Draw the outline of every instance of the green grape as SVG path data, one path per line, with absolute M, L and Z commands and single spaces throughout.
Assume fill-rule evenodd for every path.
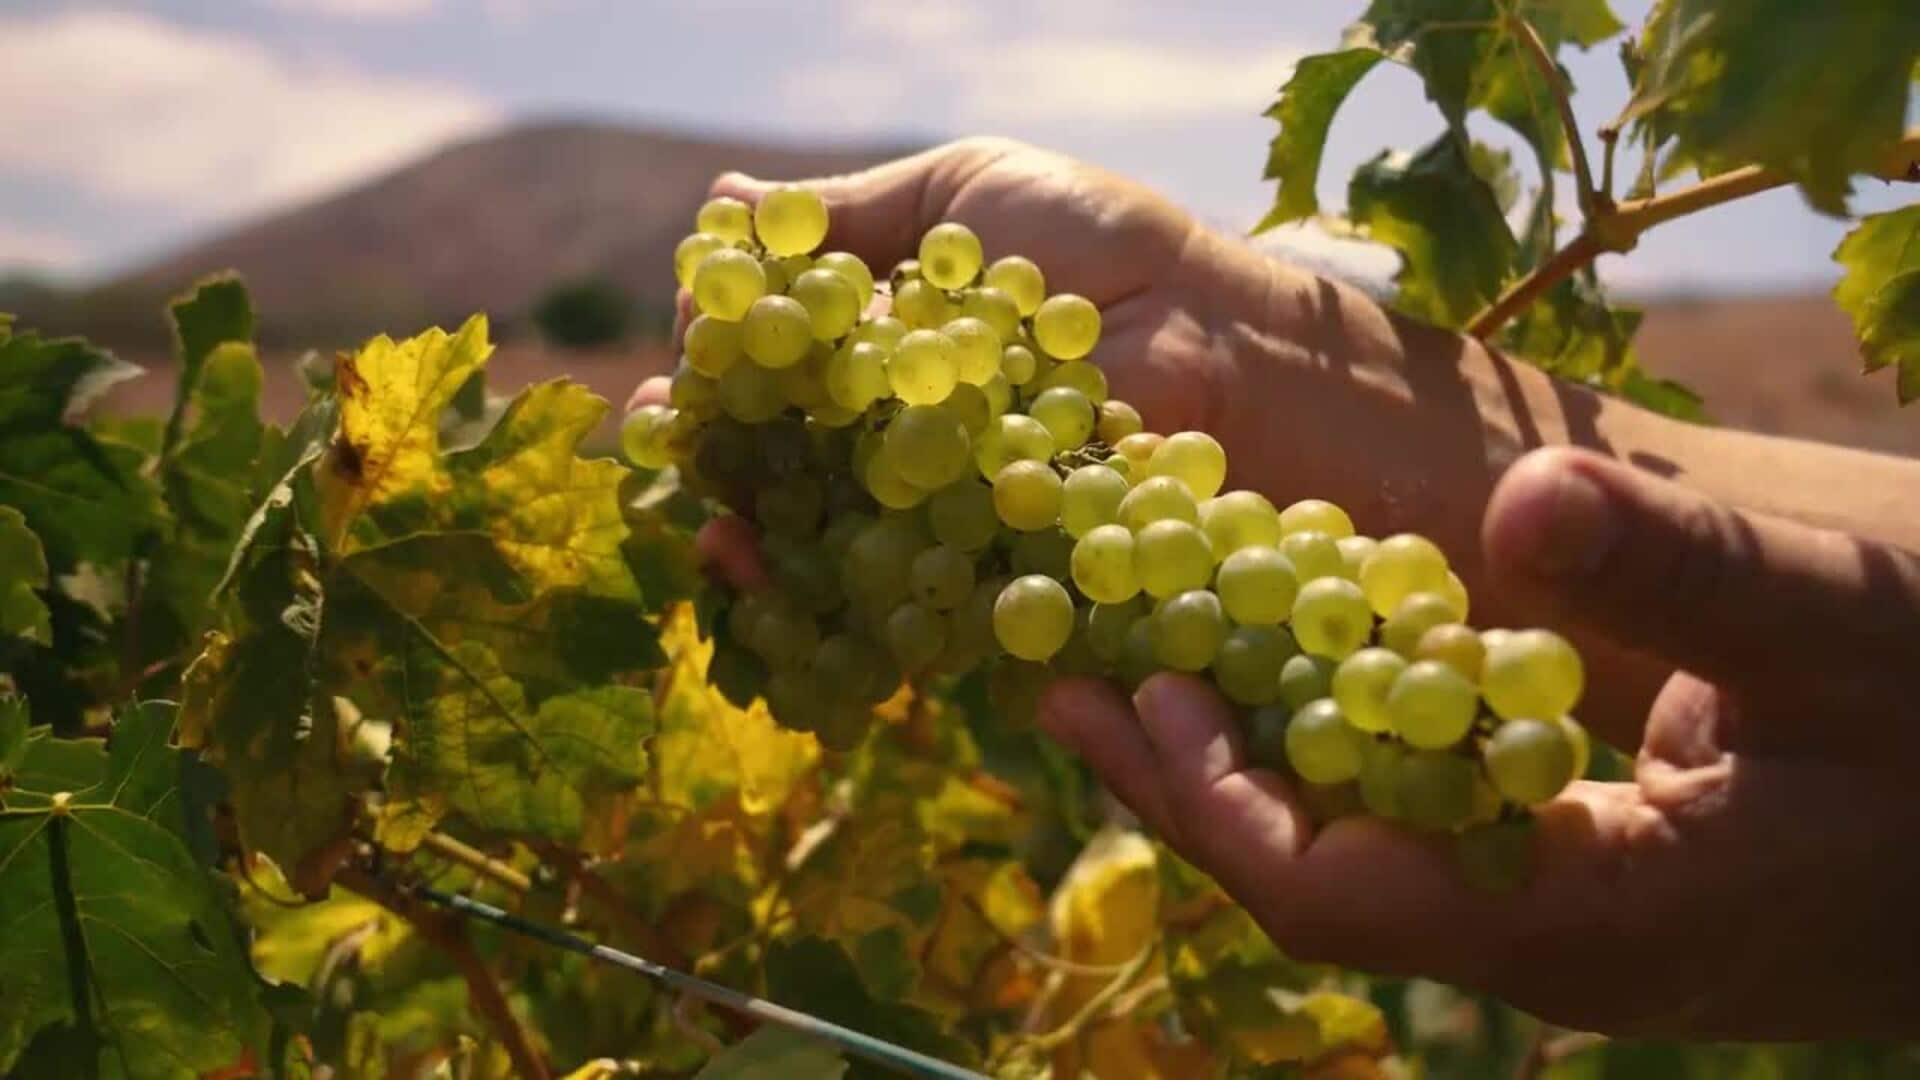
M 1155 522 L 1169 520 L 1198 523 L 1198 504 L 1186 486 L 1175 478 L 1162 476 L 1146 479 L 1133 487 L 1122 500 L 1118 508 L 1118 522 L 1137 532 Z
M 1107 465 L 1084 465 L 1068 475 L 1063 486 L 1060 520 L 1068 535 L 1079 538 L 1098 526 L 1112 524 L 1118 520 L 1119 507 L 1129 490 L 1125 479 Z
M 775 671 L 768 680 L 764 697 L 776 721 L 790 730 L 811 731 L 821 725 L 825 715 L 825 699 L 816 676 L 807 668 L 790 668 Z
M 869 494 L 883 507 L 893 510 L 907 510 L 918 506 L 927 499 L 928 492 L 912 484 L 899 473 L 890 456 L 881 451 L 870 458 L 863 473 L 864 485 Z
M 1113 604 L 1096 604 L 1089 610 L 1086 622 L 1086 631 L 1089 647 L 1097 658 L 1110 665 L 1118 663 L 1124 651 L 1128 630 L 1145 612 L 1144 606 L 1137 594 L 1129 600 Z
M 757 424 L 771 420 L 786 409 L 785 393 L 774 372 L 756 364 L 735 364 L 718 381 L 716 390 L 718 405 L 729 416 L 742 423 Z
M 911 405 L 896 414 L 884 433 L 885 448 L 893 466 L 903 478 L 916 487 L 930 491 L 944 487 L 964 475 L 971 457 L 971 441 L 964 426 L 954 413 L 936 405 Z
M 1209 499 L 1217 493 L 1224 482 L 1227 464 L 1224 450 L 1216 440 L 1203 432 L 1187 431 L 1170 436 L 1155 450 L 1148 462 L 1148 476 L 1171 476 L 1182 481 L 1197 500 Z
M 731 244 L 745 244 L 753 239 L 752 209 L 745 203 L 738 199 L 726 196 L 718 196 L 709 200 L 701 206 L 696 215 L 696 228 L 701 232 L 714 235 Z
M 1355 535 L 1340 538 L 1336 544 L 1343 561 L 1343 576 L 1355 581 L 1359 580 L 1360 568 L 1378 546 L 1378 541 L 1371 537 Z
M 1320 577 L 1307 582 L 1300 588 L 1291 612 L 1291 625 L 1297 641 L 1306 652 L 1336 660 L 1343 659 L 1363 646 L 1373 627 L 1372 615 L 1359 588 L 1355 583 L 1339 577 Z
M 1213 560 L 1211 548 L 1204 534 L 1193 523 L 1163 518 L 1135 532 L 1135 568 L 1142 589 L 1153 597 L 1160 598 L 1207 586 L 1212 576 Z
M 1000 520 L 1009 528 L 1024 531 L 1031 531 L 1052 527 L 1058 520 L 1063 484 L 1050 465 L 1039 461 L 1015 461 L 1002 469 L 994 478 L 992 487 L 995 508 Z
M 1071 557 L 1075 541 L 1056 527 L 1017 534 L 1009 550 L 1009 562 L 1015 574 L 1043 574 L 1063 582 L 1071 579 Z
M 677 413 L 672 407 L 657 405 L 645 405 L 636 409 L 625 418 L 621 431 L 622 449 L 629 460 L 639 468 L 662 469 L 672 462 L 671 448 L 666 439 L 668 429 Z
M 897 606 L 885 620 L 885 638 L 894 661 L 903 672 L 913 673 L 926 670 L 946 647 L 948 621 L 938 613 L 919 603 L 910 602 Z
M 920 268 L 918 259 L 903 259 L 896 263 L 890 275 L 890 282 L 897 289 L 899 285 L 906 282 L 920 280 Z
M 1361 567 L 1360 584 L 1375 612 L 1383 617 L 1391 615 L 1408 595 L 1418 592 L 1434 592 L 1445 585 L 1447 564 L 1444 556 L 1432 542 L 1415 534 L 1403 533 L 1382 540 Z
M 1533 825 L 1529 820 L 1476 825 L 1461 832 L 1456 840 L 1455 859 L 1462 879 L 1470 886 L 1487 892 L 1500 893 L 1510 892 L 1522 886 L 1531 876 L 1533 859 Z
M 722 320 L 735 321 L 743 319 L 752 304 L 767 292 L 766 275 L 758 260 L 746 252 L 731 248 L 720 248 L 706 255 L 698 264 L 690 287 L 696 304 L 700 312 Z
M 777 256 L 776 260 L 784 273 L 785 280 L 790 284 L 797 279 L 800 275 L 813 268 L 814 263 L 811 256 L 803 253 L 781 256 Z
M 945 294 L 928 282 L 916 279 L 896 287 L 891 310 L 908 328 L 915 330 L 935 329 L 949 321 L 957 314 L 957 309 Z
M 1129 403 L 1115 399 L 1109 399 L 1100 403 L 1096 425 L 1096 438 L 1110 446 L 1117 444 L 1120 440 L 1143 430 L 1143 421 L 1137 410 Z
M 1503 722 L 1482 748 L 1487 777 L 1501 797 L 1521 805 L 1532 805 L 1554 799 L 1575 777 L 1575 749 L 1564 728 L 1558 722 L 1519 718 Z
M 959 381 L 977 386 L 983 384 L 999 372 L 1002 348 L 1000 336 L 983 320 L 967 315 L 947 321 L 940 329 L 954 345 L 954 355 Z
M 1070 565 L 1072 579 L 1082 594 L 1099 604 L 1117 604 L 1137 595 L 1140 587 L 1134 568 L 1134 535 L 1122 526 L 1108 524 L 1095 527 L 1079 537 L 1072 550 Z
M 976 582 L 965 602 L 952 613 L 949 634 L 949 648 L 962 648 L 983 659 L 996 649 L 992 618 L 993 608 L 1000 592 L 1009 581 L 1004 577 L 994 577 Z
M 1472 727 L 1479 703 L 1478 693 L 1474 685 L 1452 668 L 1438 661 L 1422 660 L 1407 666 L 1395 680 L 1387 698 L 1387 707 L 1394 731 L 1413 747 L 1424 749 L 1441 749 L 1452 745 L 1464 737 Z
M 869 343 L 880 346 L 890 352 L 903 339 L 910 329 L 902 320 L 891 315 L 881 315 L 859 324 L 850 336 L 853 341 Z
M 755 499 L 755 520 L 767 531 L 793 537 L 810 537 L 817 528 L 824 510 L 824 495 L 818 483 L 803 477 L 790 480 L 780 485 L 762 489 Z
M 1477 683 L 1483 666 L 1485 650 L 1479 634 L 1461 623 L 1445 623 L 1429 628 L 1421 634 L 1412 654 L 1415 659 L 1439 661 L 1446 664 L 1467 679 Z
M 1088 638 L 1088 626 L 1091 608 L 1086 606 L 1077 606 L 1075 610 L 1075 624 L 1066 644 L 1049 662 L 1049 667 L 1059 674 L 1092 676 L 1105 674 L 1105 665 L 1094 653 Z
M 996 639 L 1005 651 L 1020 659 L 1041 662 L 1048 660 L 1064 646 L 1074 627 L 1073 604 L 1065 588 L 1056 581 L 1043 575 L 1031 574 L 1015 579 L 1002 590 L 995 602 L 993 621 Z
M 934 537 L 939 543 L 966 552 L 981 551 L 991 544 L 1000 526 L 991 488 L 975 479 L 967 477 L 935 493 L 927 501 L 928 521 Z
M 741 323 L 718 320 L 705 315 L 698 315 L 688 325 L 684 339 L 684 355 L 689 366 L 707 376 L 718 378 L 744 355 Z
M 1275 626 L 1239 626 L 1227 635 L 1212 663 L 1214 682 L 1229 699 L 1241 705 L 1260 706 L 1275 703 L 1280 699 L 1279 674 L 1284 664 L 1297 655 L 1297 647 L 1287 632 Z
M 1390 740 L 1369 740 L 1365 745 L 1361 770 L 1356 782 L 1362 805 L 1369 813 L 1387 820 L 1401 819 L 1402 811 L 1399 799 L 1399 767 L 1408 754 L 1403 744 Z
M 936 545 L 921 552 L 914 560 L 911 570 L 911 585 L 913 594 L 918 602 L 934 611 L 947 611 L 955 609 L 965 601 L 975 585 L 973 560 L 961 550 L 943 545 Z
M 819 545 L 837 558 L 845 553 L 859 534 L 876 521 L 871 515 L 858 511 L 847 511 L 836 514 L 823 530 Z
M 1073 294 L 1058 294 L 1046 299 L 1033 314 L 1034 339 L 1049 356 L 1062 361 L 1079 359 L 1092 351 L 1100 336 L 1101 318 L 1099 310 L 1086 298 Z
M 1490 708 L 1505 720 L 1520 717 L 1558 717 L 1569 713 L 1578 701 L 1584 687 L 1584 667 L 1578 654 L 1565 639 L 1550 631 L 1537 629 L 1512 632 L 1496 644 L 1489 644 L 1481 677 L 1482 691 Z
M 1240 549 L 1257 546 L 1276 549 L 1282 538 L 1277 512 L 1265 497 L 1253 491 L 1234 491 L 1205 500 L 1199 507 L 1198 522 L 1214 544 L 1215 550 L 1223 557 Z
M 1315 530 L 1302 530 L 1284 534 L 1278 549 L 1294 564 L 1298 579 L 1303 583 L 1327 577 L 1344 577 L 1345 564 L 1335 540 L 1326 533 Z
M 1456 619 L 1463 622 L 1467 619 L 1470 608 L 1470 598 L 1464 583 L 1455 572 L 1449 571 L 1444 583 L 1438 591 L 1438 595 L 1442 596 L 1454 612 Z
M 696 232 L 685 237 L 678 243 L 673 257 L 676 280 L 681 287 L 691 288 L 697 268 L 707 256 L 729 246 L 725 238 L 707 232 Z
M 773 189 L 763 196 L 754 212 L 755 231 L 769 253 L 781 256 L 801 255 L 811 251 L 821 243 L 828 229 L 828 211 L 820 197 L 813 192 L 796 186 L 784 185 Z
M 799 363 L 777 370 L 776 375 L 788 404 L 808 411 L 834 406 L 825 384 L 826 370 L 832 355 L 829 345 L 816 341 Z
M 1348 722 L 1333 699 L 1322 698 L 1308 703 L 1291 715 L 1285 730 L 1284 743 L 1287 761 L 1297 775 L 1310 783 L 1332 784 L 1354 779 L 1361 773 L 1365 737 Z
M 954 343 L 944 335 L 934 330 L 915 330 L 904 336 L 887 362 L 887 372 L 893 393 L 907 404 L 936 405 L 949 395 L 958 381 Z
M 812 667 L 821 684 L 843 696 L 869 704 L 877 703 L 891 696 L 898 684 L 899 674 L 879 648 L 863 638 L 847 633 L 838 633 L 823 639 L 814 656 Z
M 1002 291 L 1014 302 L 1019 316 L 1025 317 L 1034 315 L 1045 298 L 1045 283 L 1043 274 L 1037 265 L 1025 257 L 1014 255 L 995 260 L 986 270 L 983 279 L 985 285 Z
M 872 342 L 857 341 L 845 344 L 835 351 L 828 363 L 825 382 L 828 394 L 835 404 L 854 410 L 864 410 L 875 401 L 892 393 L 886 367 L 889 353 L 881 346 Z
M 985 392 L 981 387 L 961 382 L 938 407 L 953 415 L 961 424 L 971 438 L 983 432 L 996 414 L 993 410 Z
M 1137 685 L 1159 670 L 1155 637 L 1155 621 L 1150 613 L 1135 619 L 1128 629 L 1116 670 L 1122 681 L 1130 685 Z
M 784 294 L 792 279 L 785 260 L 772 256 L 761 258 L 760 262 L 766 281 L 766 293 L 770 295 Z
M 1065 387 L 1077 390 L 1085 396 L 1096 408 L 1108 399 L 1108 383 L 1104 372 L 1097 366 L 1089 362 L 1077 360 L 1058 365 L 1044 376 L 1038 384 L 1042 390 L 1057 387 Z
M 1409 753 L 1397 761 L 1394 771 L 1395 800 L 1401 819 L 1418 828 L 1434 830 L 1451 829 L 1467 823 L 1473 816 L 1477 771 L 1471 761 L 1451 753 L 1429 750 Z
M 776 670 L 806 666 L 811 660 L 820 640 L 818 625 L 812 617 L 789 603 L 776 603 L 760 613 L 750 628 L 750 645 Z
M 858 312 L 864 312 L 872 301 L 875 285 L 871 270 L 861 258 L 848 252 L 824 252 L 814 260 L 814 267 L 836 273 L 854 287 Z
M 834 341 L 849 333 L 858 320 L 861 310 L 859 294 L 855 286 L 841 274 L 832 270 L 816 268 L 807 270 L 794 278 L 788 288 L 789 295 L 801 304 L 809 317 L 812 336 L 821 341 Z
M 1230 554 L 1221 562 L 1215 584 L 1228 613 L 1235 622 L 1243 625 L 1276 624 L 1290 617 L 1300 587 L 1292 563 L 1274 547 L 1255 546 L 1242 548 Z
M 1336 540 L 1355 535 L 1354 525 L 1346 512 L 1334 503 L 1312 498 L 1296 501 L 1279 513 L 1282 535 L 1303 531 L 1313 531 L 1323 533 Z
M 979 387 L 982 394 L 987 400 L 989 416 L 996 417 L 1007 412 L 1013 402 L 1014 390 L 1003 374 L 997 373 Z
M 918 523 L 907 517 L 885 516 L 862 529 L 848 545 L 841 564 L 841 583 L 850 595 L 863 594 L 885 605 L 887 609 L 907 599 L 911 591 L 911 565 L 914 559 L 928 544 L 928 538 L 921 532 Z
M 1080 448 L 1092 434 L 1094 425 L 1094 409 L 1088 398 L 1079 391 L 1068 387 L 1054 387 L 1041 392 L 1028 406 L 1028 414 L 1048 429 L 1055 449 L 1062 452 Z
M 1591 762 L 1591 740 L 1584 726 L 1570 716 L 1560 716 L 1557 721 L 1568 738 L 1574 752 L 1573 779 L 1585 778 Z
M 1435 593 L 1420 592 L 1407 596 L 1380 627 L 1380 643 L 1404 656 L 1412 657 L 1427 630 L 1456 621 L 1456 617 L 1444 599 Z
M 1182 592 L 1167 598 L 1159 605 L 1152 616 L 1155 620 L 1154 636 L 1157 660 L 1168 669 L 1190 672 L 1201 671 L 1213 663 L 1228 633 L 1228 623 L 1218 597 L 1209 590 L 1202 588 Z
M 1390 650 L 1375 647 L 1361 649 L 1341 661 L 1332 678 L 1332 697 L 1338 703 L 1349 722 L 1362 731 L 1380 733 L 1392 730 L 1392 721 L 1386 701 L 1396 681 L 1408 666 L 1404 659 Z
M 1035 377 L 1037 361 L 1032 351 L 1023 345 L 1016 343 L 1007 345 L 1003 348 L 1000 360 L 1000 371 L 1010 383 L 1017 386 L 1026 384 Z
M 778 587 L 805 610 L 816 615 L 824 615 L 840 609 L 846 599 L 840 588 L 837 571 L 837 556 L 811 543 L 786 543 L 780 534 L 773 533 L 762 538 L 772 576 Z
M 1020 332 L 1021 314 L 1012 298 L 1002 290 L 990 285 L 984 285 L 968 290 L 961 300 L 961 315 L 979 319 L 991 327 L 1001 341 L 1011 340 Z
M 872 708 L 865 703 L 831 700 L 822 703 L 820 715 L 816 717 L 812 733 L 822 749 L 831 753 L 846 754 L 858 749 L 874 726 Z
M 1247 717 L 1244 727 L 1244 746 L 1247 763 L 1255 767 L 1275 771 L 1288 770 L 1285 748 L 1286 733 L 1293 712 L 1284 704 L 1267 704 L 1256 709 Z
M 1156 433 L 1142 431 L 1125 437 L 1112 445 L 1117 454 L 1128 462 L 1131 477 L 1136 484 L 1148 479 L 1147 464 L 1152 454 L 1165 439 Z
M 1048 461 L 1053 457 L 1054 448 L 1051 435 L 1042 424 L 1025 415 L 1007 414 L 995 418 L 974 444 L 976 467 L 984 478 L 990 481 L 1006 466 L 1017 461 Z
M 957 290 L 971 283 L 980 270 L 983 259 L 980 240 L 967 226 L 953 222 L 946 222 L 934 226 L 922 236 L 918 252 L 921 277 L 942 289 Z

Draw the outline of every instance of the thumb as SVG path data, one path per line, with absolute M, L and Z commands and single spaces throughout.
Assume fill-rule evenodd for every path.
M 1629 648 L 1645 650 L 1705 678 L 1746 686 L 1796 676 L 1804 694 L 1810 662 L 1826 675 L 1904 670 L 1920 637 L 1920 565 L 1910 553 L 1850 536 L 1732 508 L 1681 486 L 1590 452 L 1558 448 L 1537 451 L 1520 460 L 1497 484 L 1484 517 L 1482 538 L 1490 572 L 1523 601 L 1555 620 L 1583 624 Z

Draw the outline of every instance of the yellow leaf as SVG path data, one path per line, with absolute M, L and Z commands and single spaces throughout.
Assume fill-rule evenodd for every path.
M 658 779 L 657 798 L 672 805 L 696 808 L 728 795 L 737 795 L 742 809 L 751 817 L 769 814 L 780 808 L 819 761 L 819 747 L 812 735 L 790 731 L 776 724 L 761 701 L 744 710 L 733 705 L 705 681 L 713 647 L 696 636 L 691 610 L 682 605 L 663 626 L 662 645 L 672 661 L 661 716 L 660 730 L 652 745 Z

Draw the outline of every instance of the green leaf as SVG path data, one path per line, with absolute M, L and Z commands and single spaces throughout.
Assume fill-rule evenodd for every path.
M 1896 367 L 1896 393 L 1901 404 L 1906 405 L 1920 397 L 1920 270 L 1905 272 L 1889 281 L 1874 297 L 1868 307 L 1866 318 L 1872 328 L 1862 337 L 1861 346 L 1868 371 L 1891 365 Z
M 1903 133 L 1914 66 L 1920 55 L 1920 7 L 1900 0 L 1840 0 L 1816 5 L 1794 0 L 1661 0 L 1650 16 L 1642 50 L 1645 61 L 1628 115 L 1675 139 L 1667 170 L 1686 164 L 1709 174 L 1751 162 L 1774 167 L 1793 177 L 1814 207 L 1831 214 L 1844 213 L 1852 175 L 1877 170 Z
M 947 1032 L 932 1014 L 907 1004 L 871 996 L 845 950 L 816 936 L 775 943 L 767 951 L 764 966 L 768 996 L 776 1001 L 846 1027 L 959 1064 L 973 1065 L 975 1054 L 969 1043 Z M 856 1075 L 875 1074 L 863 1063 L 855 1068 Z
M 1870 372 L 1891 365 L 1897 365 L 1896 389 L 1903 405 L 1920 395 L 1920 277 L 1915 276 L 1920 270 L 1920 205 L 1866 217 L 1842 242 L 1832 256 L 1846 271 L 1833 292 L 1837 305 L 1852 317 L 1865 369 Z
M 1316 186 L 1327 135 L 1334 115 L 1359 81 L 1382 59 L 1382 54 L 1374 48 L 1357 48 L 1305 57 L 1295 68 L 1276 102 L 1264 115 L 1281 125 L 1271 142 L 1264 178 L 1279 181 L 1273 207 L 1253 231 L 1258 233 L 1291 221 L 1311 217 L 1319 211 Z
M 27 526 L 24 516 L 14 507 L 0 506 L 0 635 L 19 637 L 43 646 L 52 644 L 49 610 L 37 591 L 47 587 L 49 580 L 46 558 L 38 539 Z
M 1472 169 L 1460 141 L 1446 135 L 1414 155 L 1385 153 L 1358 169 L 1349 188 L 1349 215 L 1372 238 L 1399 250 L 1403 259 L 1396 305 L 1406 313 L 1444 327 L 1460 328 L 1497 296 L 1514 262 L 1517 246 L 1492 190 Z
M 185 844 L 176 782 L 178 755 L 166 745 L 173 718 L 171 707 L 148 705 L 120 719 L 106 748 L 97 741 L 29 737 L 0 815 L 0 894 L 9 900 L 0 922 L 0 1069 L 10 1068 L 42 1030 L 65 1025 L 66 1067 L 105 1076 L 186 1078 L 230 1065 L 259 1044 L 265 1028 L 250 967 L 229 922 L 223 899 Z
M 696 1075 L 698 1080 L 837 1080 L 847 1071 L 847 1064 L 831 1045 L 782 1027 L 769 1025 L 762 1027 L 714 1057 Z

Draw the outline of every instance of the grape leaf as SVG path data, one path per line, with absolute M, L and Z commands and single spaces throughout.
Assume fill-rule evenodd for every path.
M 769 1025 L 762 1027 L 714 1057 L 696 1075 L 696 1080 L 837 1080 L 846 1073 L 847 1064 L 831 1045 L 782 1027 Z
M 1396 305 L 1410 315 L 1450 329 L 1462 326 L 1497 296 L 1513 264 L 1517 245 L 1491 189 L 1473 169 L 1460 140 L 1444 135 L 1416 154 L 1384 153 L 1363 166 L 1354 175 L 1349 190 L 1349 215 L 1369 236 L 1398 250 L 1403 258 Z
M 40 1032 L 52 1026 L 70 1067 L 91 1074 L 132 1077 L 191 1077 L 230 1065 L 258 1046 L 265 1028 L 248 962 L 231 927 L 221 895 L 182 839 L 185 826 L 177 791 L 178 755 L 166 745 L 173 721 L 172 707 L 146 704 L 121 717 L 106 748 L 96 740 L 61 740 L 37 732 L 27 740 L 0 813 L 0 893 L 10 901 L 0 921 L 0 1068 L 10 1068 Z M 75 1053 L 93 1059 L 91 1068 L 73 1059 Z
M 967 1042 L 946 1031 L 934 1015 L 913 1006 L 874 997 L 866 988 L 845 950 L 818 937 L 804 937 L 770 945 L 764 963 L 768 997 L 778 1002 L 893 1043 L 963 1065 L 973 1065 L 976 1054 Z M 864 1063 L 853 1063 L 852 1076 L 884 1075 Z
M 1828 214 L 1844 214 L 1852 175 L 1876 170 L 1903 134 L 1914 64 L 1920 59 L 1920 7 L 1901 0 L 1859 0 L 1813 5 L 1793 0 L 1660 0 L 1648 21 L 1642 52 L 1644 62 L 1627 115 L 1674 138 L 1667 171 L 1686 164 L 1709 174 L 1750 162 L 1774 167 L 1793 177 L 1812 205 Z
M 1375 48 L 1356 48 L 1306 57 L 1298 63 L 1277 100 L 1264 115 L 1280 124 L 1280 130 L 1271 140 L 1264 178 L 1279 181 L 1273 207 L 1253 230 L 1256 234 L 1285 223 L 1311 217 L 1319 211 L 1316 186 L 1328 132 L 1335 113 L 1356 85 L 1383 57 Z
M 38 539 L 28 527 L 21 511 L 9 506 L 0 506 L 0 635 L 18 637 L 44 646 L 51 644 L 50 612 L 37 591 L 47 587 L 49 579 L 46 558 Z
M 1865 369 L 1870 372 L 1891 365 L 1896 366 L 1896 390 L 1903 405 L 1920 396 L 1920 205 L 1866 217 L 1840 244 L 1833 256 L 1846 270 L 1833 295 L 1838 305 L 1852 317 Z

